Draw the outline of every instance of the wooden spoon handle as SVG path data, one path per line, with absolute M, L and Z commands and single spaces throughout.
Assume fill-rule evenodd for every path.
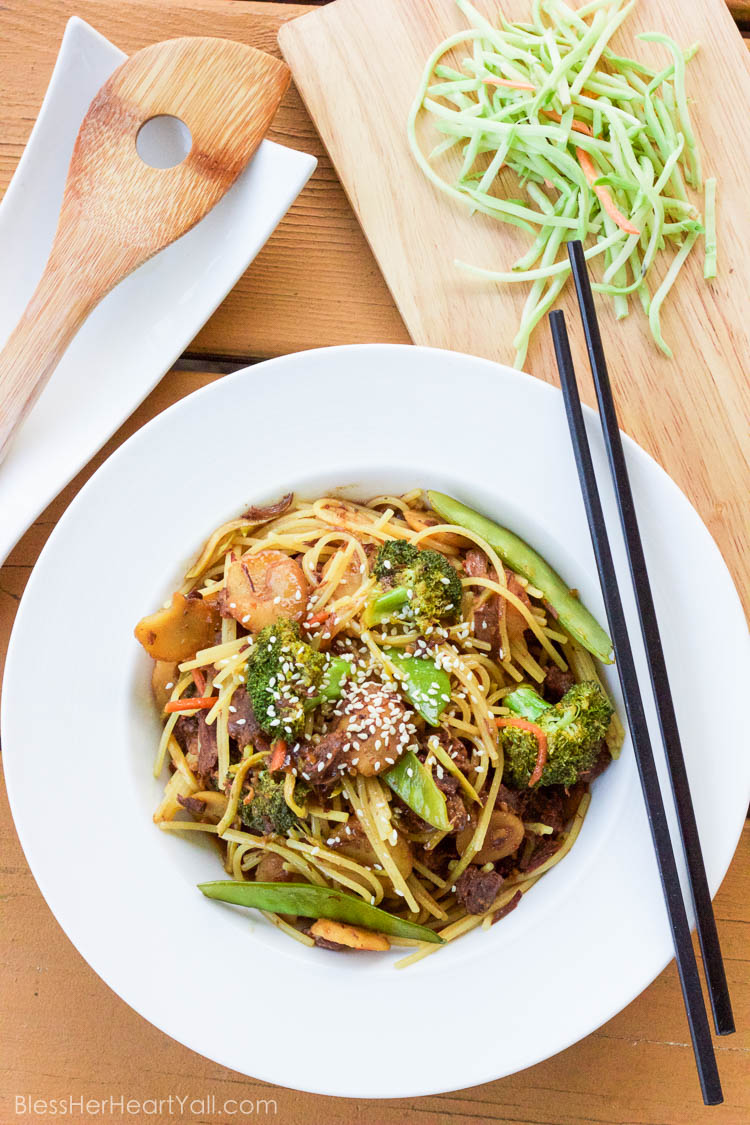
M 12 435 L 36 401 L 71 340 L 99 298 L 82 295 L 81 288 L 72 283 L 72 279 L 53 267 L 51 262 L 45 270 L 33 295 L 0 355 L 0 463 L 6 455 Z
M 95 96 L 79 130 L 68 171 L 57 230 L 45 272 L 21 320 L 0 356 L 0 461 L 6 453 L 11 437 L 38 397 L 70 341 L 91 310 L 117 284 L 155 254 L 193 228 L 227 192 L 257 148 L 291 79 L 289 69 L 276 58 L 243 44 L 217 38 L 181 38 L 145 47 L 119 66 Z M 191 137 L 191 150 L 178 166 L 162 169 L 149 166 L 138 155 L 137 136 L 142 124 L 162 115 L 175 116 L 187 126 Z

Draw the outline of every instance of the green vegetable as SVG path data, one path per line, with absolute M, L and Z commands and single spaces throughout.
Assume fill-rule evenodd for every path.
M 612 663 L 612 645 L 608 635 L 560 577 L 533 548 L 513 533 L 445 494 L 429 491 L 428 496 L 432 508 L 444 521 L 467 529 L 484 538 L 506 564 L 542 592 L 545 599 L 556 612 L 560 622 L 575 640 L 604 663 Z
M 699 212 L 689 201 L 683 177 L 697 191 L 701 186 L 700 159 L 689 113 L 684 71 L 698 44 L 683 51 L 670 37 L 655 32 L 638 38 L 663 45 L 673 56 L 669 64 L 658 71 L 611 51 L 609 41 L 633 8 L 632 0 L 597 0 L 576 11 L 561 0 L 534 1 L 532 23 L 511 23 L 501 16 L 497 27 L 467 0 L 456 1 L 471 26 L 440 43 L 428 60 L 407 121 L 407 137 L 416 162 L 435 187 L 469 209 L 528 231 L 532 245 L 509 269 L 484 269 L 458 261 L 457 267 L 498 283 L 532 283 L 515 339 L 516 366 L 523 365 L 531 333 L 567 280 L 570 270 L 564 243 L 570 238 L 591 241 L 584 255 L 603 260 L 603 278 L 593 286 L 612 297 L 617 318 L 628 315 L 630 294 L 635 292 L 648 317 L 655 344 L 671 355 L 659 328 L 658 309 L 651 315 L 650 274 L 659 250 L 669 247 L 678 252 L 672 283 L 702 230 Z M 421 116 L 428 117 L 439 141 L 427 156 L 416 130 Z M 438 161 L 450 148 L 461 154 L 447 180 Z M 509 198 L 507 168 L 526 191 L 525 199 Z M 465 45 L 469 48 L 456 68 L 443 60 Z M 654 295 L 664 299 L 669 289 L 661 286 Z M 711 269 L 707 222 L 706 250 Z
M 321 687 L 326 666 L 326 658 L 303 641 L 297 623 L 282 618 L 277 623 L 260 630 L 247 664 L 247 686 L 256 719 L 266 734 L 291 742 L 303 733 L 306 710 L 311 698 Z
M 577 781 L 579 774 L 593 765 L 599 753 L 601 741 L 605 736 L 614 710 L 598 684 L 592 681 L 575 684 L 557 704 L 550 706 L 529 687 L 520 688 L 504 697 L 503 702 L 516 714 L 537 724 L 548 737 L 547 761 L 538 784 L 542 786 L 557 784 L 572 785 Z M 501 729 L 500 736 L 505 758 L 504 778 L 519 789 L 527 786 L 536 764 L 539 746 L 537 739 L 532 733 L 510 726 Z
M 305 709 L 311 709 L 323 702 L 333 701 L 339 698 L 342 693 L 344 682 L 355 675 L 355 668 L 349 661 L 342 657 L 331 657 L 326 666 L 320 686 L 318 695 L 306 700 L 304 704 Z
M 206 897 L 242 906 L 284 914 L 313 918 L 325 918 L 367 928 L 387 935 L 418 940 L 442 945 L 444 939 L 426 927 L 404 920 L 365 902 L 359 897 L 331 888 L 300 883 L 215 881 L 197 885 Z
M 268 770 L 262 770 L 258 774 L 253 784 L 254 793 L 251 802 L 247 805 L 241 798 L 238 809 L 242 823 L 259 835 L 286 835 L 298 822 L 298 818 L 287 804 L 283 794 L 284 780 L 276 782 Z M 303 797 L 306 787 L 297 781 L 295 788 L 295 797 Z
M 421 818 L 434 827 L 447 832 L 450 828 L 445 798 L 429 772 L 412 751 L 407 751 L 394 766 L 381 775 L 391 789 Z
M 460 612 L 462 589 L 459 575 L 447 559 L 437 551 L 429 549 L 422 550 L 404 540 L 389 540 L 379 547 L 372 570 L 378 581 L 378 593 L 366 608 L 363 618 L 364 624 L 369 627 L 397 614 L 402 620 L 413 620 L 422 628 L 443 618 L 456 619 Z
M 433 726 L 438 726 L 441 715 L 450 700 L 450 676 L 430 659 L 406 655 L 393 648 L 387 648 L 384 652 L 396 669 L 402 673 L 399 683 L 404 694 L 426 721 Z
M 522 686 L 505 696 L 502 701 L 504 705 L 510 709 L 512 713 L 535 722 L 549 708 L 549 704 L 532 688 L 528 686 Z

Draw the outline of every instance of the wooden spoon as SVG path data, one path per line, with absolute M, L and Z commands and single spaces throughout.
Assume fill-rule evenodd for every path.
M 75 333 L 99 301 L 120 281 L 149 258 L 191 229 L 224 195 L 255 152 L 276 111 L 291 77 L 285 63 L 249 46 L 219 38 L 181 38 L 148 46 L 122 63 L 94 98 L 81 126 L 70 163 L 57 230 L 47 265 L 27 308 L 0 355 L 0 461 L 5 456 L 12 435 L 35 402 Z M 183 162 L 161 170 L 145 164 L 136 151 L 136 135 L 146 120 L 162 114 L 176 116 L 190 128 L 193 146 Z

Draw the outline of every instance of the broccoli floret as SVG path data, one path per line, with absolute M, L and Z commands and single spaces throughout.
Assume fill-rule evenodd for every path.
M 373 567 L 373 572 L 376 578 L 393 584 L 399 574 L 407 568 L 413 567 L 420 553 L 419 549 L 405 540 L 389 540 L 380 545 L 377 551 Z
M 598 683 L 592 681 L 574 684 L 557 704 L 549 706 L 529 687 L 521 688 L 505 697 L 503 701 L 515 714 L 534 722 L 546 733 L 548 741 L 547 761 L 538 784 L 542 786 L 557 784 L 569 786 L 576 782 L 580 774 L 594 765 L 613 713 L 613 708 Z M 538 756 L 538 741 L 532 733 L 510 726 L 501 728 L 500 736 L 505 758 L 504 780 L 518 788 L 527 787 Z
M 298 818 L 286 802 L 283 795 L 284 781 L 276 782 L 268 770 L 261 770 L 253 782 L 253 795 L 249 804 L 241 800 L 239 804 L 239 811 L 242 822 L 252 831 L 260 835 L 268 835 L 272 834 L 285 835 L 298 822 Z M 299 788 L 299 783 L 295 788 L 295 799 Z
M 321 685 L 326 665 L 326 657 L 304 642 L 297 624 L 287 619 L 281 619 L 275 623 L 262 629 L 258 635 L 247 665 L 247 687 L 255 716 L 262 730 L 275 738 L 293 741 L 301 735 L 305 720 L 305 704 L 315 697 Z
M 378 550 L 373 569 L 378 582 L 378 593 L 367 609 L 365 621 L 368 625 L 375 624 L 395 614 L 404 619 L 415 620 L 420 627 L 444 618 L 456 620 L 460 612 L 462 590 L 460 577 L 447 558 L 437 551 L 429 549 L 422 550 L 403 540 L 391 540 L 382 544 Z

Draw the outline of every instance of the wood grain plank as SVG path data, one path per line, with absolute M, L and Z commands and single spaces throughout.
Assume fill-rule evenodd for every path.
M 734 20 L 741 25 L 746 25 L 750 24 L 750 0 L 727 0 L 729 10 Z
M 513 364 L 512 341 L 526 295 L 526 285 L 498 286 L 469 276 L 455 267 L 456 258 L 497 269 L 515 260 L 529 243 L 523 233 L 468 210 L 435 189 L 415 164 L 403 130 L 429 47 L 467 24 L 451 0 L 429 0 L 417 6 L 396 0 L 381 0 L 375 22 L 367 0 L 340 0 L 283 26 L 279 39 L 307 106 L 317 124 L 415 343 L 455 349 Z M 690 83 L 696 132 L 701 141 L 707 175 L 718 173 L 720 200 L 718 227 L 721 260 L 720 277 L 710 285 L 704 284 L 700 251 L 692 256 L 662 312 L 664 336 L 675 343 L 676 359 L 670 362 L 653 344 L 640 309 L 618 324 L 610 303 L 598 302 L 622 427 L 650 451 L 691 498 L 717 540 L 750 607 L 750 559 L 745 544 L 746 498 L 750 484 L 748 428 L 750 389 L 744 370 L 750 350 L 750 323 L 745 309 L 750 283 L 750 222 L 745 199 L 750 166 L 743 118 L 726 107 L 750 104 L 750 59 L 722 0 L 703 0 L 685 6 L 681 0 L 641 0 L 618 44 L 626 52 L 635 33 L 653 26 L 677 29 L 684 42 L 701 41 L 701 49 L 691 64 Z M 529 350 L 525 370 L 556 385 L 557 374 L 546 325 L 540 325 Z M 568 313 L 575 355 L 586 356 L 571 284 L 557 303 Z M 523 18 L 527 0 L 510 0 L 502 7 L 507 18 Z M 346 87 L 353 69 L 358 74 L 345 99 L 330 99 L 330 86 Z M 479 9 L 491 16 L 496 0 L 480 0 Z M 715 97 L 715 75 L 721 72 L 723 99 Z M 648 57 L 647 44 L 638 44 L 638 57 Z M 586 383 L 584 394 L 592 403 L 594 390 Z
M 363 340 L 409 342 L 408 335 L 316 131 L 303 107 L 297 91 L 290 89 L 268 135 L 272 140 L 317 155 L 320 164 L 312 179 L 248 271 L 191 345 L 192 353 L 260 358 L 312 347 L 358 342 Z M 34 0 L 34 19 L 29 19 L 29 0 L 4 0 L 0 7 L 0 197 L 11 178 L 41 104 L 68 17 L 79 15 L 128 53 L 151 42 L 181 35 L 216 35 L 235 38 L 278 55 L 276 36 L 281 23 L 311 9 L 303 5 L 229 0 L 130 0 L 124 5 L 102 0 Z

